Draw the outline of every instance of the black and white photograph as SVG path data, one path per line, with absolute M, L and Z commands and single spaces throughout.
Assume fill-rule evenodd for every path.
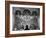
M 40 18 L 40 8 L 29 8 L 23 7 L 25 8 L 21 7 L 14 7 L 12 8 L 13 12 L 12 11 L 13 17 L 12 18 L 13 24 L 12 29 L 13 31 L 17 31 L 28 30 L 40 30 L 40 26 L 39 28 L 40 23 L 39 25 L 40 21 L 39 22 Z
M 45 14 L 44 9 L 45 11 L 44 3 L 40 3 L 30 2 L 26 2 L 12 1 L 6 1 L 5 5 L 6 3 L 5 8 L 6 8 L 5 11 L 6 12 L 5 15 L 6 19 L 5 17 L 6 20 L 5 21 L 6 26 L 5 24 L 5 36 L 8 37 L 13 37 L 26 36 L 31 36 L 40 35 L 44 35 L 45 33 L 45 28 L 44 30 L 45 26 Z
M 11 33 L 15 34 L 15 33 L 19 34 L 17 33 L 29 33 L 27 32 L 31 33 L 29 32 L 33 33 L 38 32 L 42 32 L 42 18 L 41 20 L 42 16 L 42 6 L 38 6 L 28 5 L 21 5 L 15 4 L 11 4 L 10 7 L 10 29 Z

